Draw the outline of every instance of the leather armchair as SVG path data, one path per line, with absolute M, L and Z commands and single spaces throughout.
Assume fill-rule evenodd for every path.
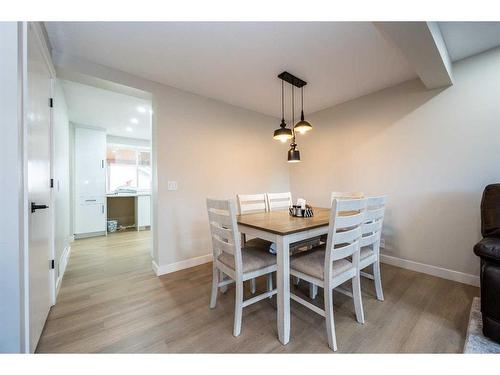
M 484 238 L 474 246 L 474 253 L 481 258 L 481 269 L 480 273 L 481 291 L 481 308 L 483 324 L 483 334 L 495 341 L 500 342 L 500 184 L 493 184 L 487 186 L 484 191 L 481 203 L 481 231 Z

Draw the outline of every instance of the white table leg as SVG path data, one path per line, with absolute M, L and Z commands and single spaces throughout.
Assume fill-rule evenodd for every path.
M 285 345 L 289 342 L 290 334 L 290 268 L 289 264 L 290 260 L 289 255 L 289 241 L 287 237 L 278 236 L 276 241 L 277 253 L 277 311 L 278 333 L 280 342 Z

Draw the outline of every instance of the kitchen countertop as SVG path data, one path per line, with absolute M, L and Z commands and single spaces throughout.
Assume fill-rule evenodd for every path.
M 113 194 L 106 194 L 106 196 L 111 198 L 118 197 L 130 197 L 145 196 L 149 196 L 152 194 L 149 192 L 140 192 L 136 193 L 131 193 Z

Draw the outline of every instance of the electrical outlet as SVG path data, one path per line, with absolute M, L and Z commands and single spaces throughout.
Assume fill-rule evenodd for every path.
M 170 191 L 176 191 L 178 187 L 177 181 L 168 181 L 167 184 L 167 190 Z
M 386 247 L 385 240 L 386 239 L 382 238 L 380 240 L 380 248 L 384 248 L 385 249 Z

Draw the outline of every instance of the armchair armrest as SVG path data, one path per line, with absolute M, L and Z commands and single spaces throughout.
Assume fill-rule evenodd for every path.
M 474 253 L 478 256 L 482 258 L 486 258 L 490 260 L 500 261 L 500 238 L 489 237 L 484 238 L 474 246 Z

